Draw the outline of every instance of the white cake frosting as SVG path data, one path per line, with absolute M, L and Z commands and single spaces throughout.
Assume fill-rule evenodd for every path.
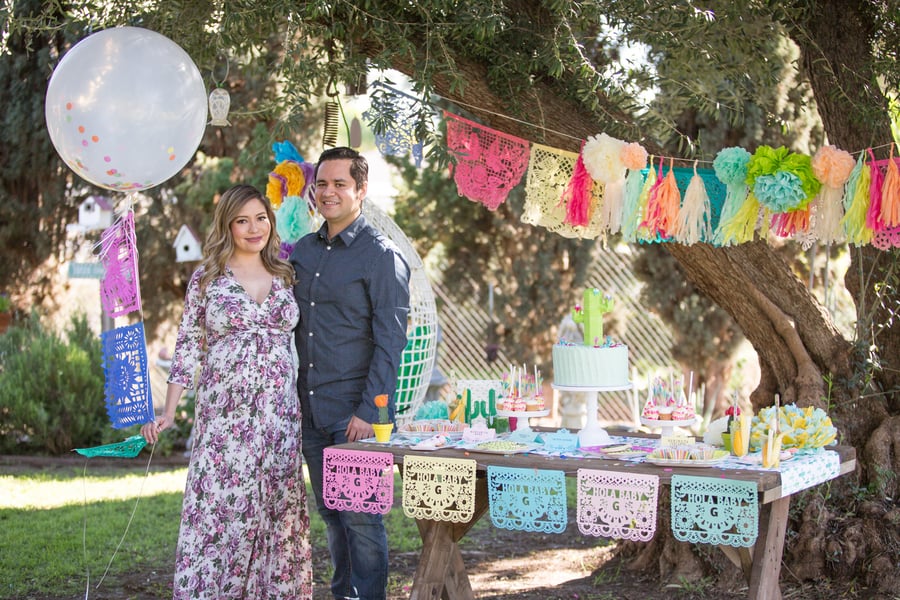
M 617 387 L 629 385 L 628 348 L 625 344 L 603 347 L 595 347 L 580 345 L 571 345 L 555 344 L 552 349 L 553 376 L 554 385 L 578 387 Z

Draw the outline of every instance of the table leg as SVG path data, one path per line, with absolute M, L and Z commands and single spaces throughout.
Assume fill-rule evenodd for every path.
M 474 512 L 471 520 L 465 523 L 454 523 L 441 521 L 417 520 L 417 525 L 423 542 L 423 546 L 414 577 L 410 600 L 473 600 L 475 596 L 468 578 L 458 543 L 477 521 L 484 515 L 488 508 L 487 482 L 485 478 L 479 477 L 476 481 L 476 492 Z
M 791 496 L 787 496 L 761 506 L 759 522 L 760 536 L 754 548 L 752 564 L 749 581 L 749 598 L 757 600 L 781 600 L 781 593 L 779 583 L 783 547 L 788 519 L 788 512 Z

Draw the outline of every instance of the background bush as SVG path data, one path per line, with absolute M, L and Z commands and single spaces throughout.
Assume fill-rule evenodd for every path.
M 78 447 L 88 447 L 102 443 L 105 429 L 110 429 L 104 401 L 104 376 L 102 368 L 102 348 L 100 338 L 91 330 L 83 313 L 73 316 L 62 337 L 44 327 L 33 312 L 30 318 L 15 325 L 0 337 L 0 453 L 39 453 L 62 454 Z

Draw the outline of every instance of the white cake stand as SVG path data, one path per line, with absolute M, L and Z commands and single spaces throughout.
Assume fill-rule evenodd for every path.
M 584 427 L 580 429 L 578 435 L 580 447 L 608 445 L 612 443 L 610 436 L 600 425 L 597 417 L 598 405 L 598 397 L 600 393 L 629 390 L 633 387 L 630 382 L 620 386 L 568 386 L 553 384 L 552 386 L 555 390 L 588 393 L 586 405 L 587 413 Z
M 661 437 L 668 437 L 673 435 L 673 429 L 676 427 L 689 427 L 698 421 L 696 417 L 686 420 L 666 420 L 648 419 L 641 416 L 641 423 L 646 426 L 661 429 Z
M 549 415 L 549 409 L 543 409 L 545 410 L 533 411 L 513 411 L 497 410 L 495 414 L 499 417 L 505 417 L 510 419 L 510 431 L 515 431 L 520 428 L 518 424 L 518 419 L 525 419 L 525 424 L 526 428 L 530 428 L 529 420 L 528 419 L 532 417 L 543 417 Z

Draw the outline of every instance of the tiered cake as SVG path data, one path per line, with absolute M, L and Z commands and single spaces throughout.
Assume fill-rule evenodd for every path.
M 565 387 L 584 387 L 589 388 L 620 387 L 629 386 L 628 347 L 603 336 L 603 315 L 612 309 L 613 301 L 610 295 L 602 295 L 598 289 L 587 289 L 583 295 L 583 304 L 574 308 L 572 316 L 576 323 L 582 323 L 584 328 L 584 344 L 574 344 L 563 339 L 552 348 L 552 359 L 554 374 L 554 385 Z

